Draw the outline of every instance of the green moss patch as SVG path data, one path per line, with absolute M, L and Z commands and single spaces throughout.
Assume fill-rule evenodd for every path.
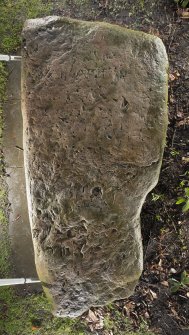
M 44 16 L 50 14 L 51 5 L 47 1 L 45 5 L 41 0 L 5 0 L 0 2 L 0 8 L 1 17 L 0 26 L 0 34 L 1 38 L 0 43 L 0 50 L 8 53 L 13 51 L 19 48 L 21 40 L 21 32 L 24 21 L 29 18 L 34 18 Z
M 6 334 L 13 335 L 30 335 L 34 334 L 39 335 L 60 335 L 64 334 L 66 335 L 70 334 L 81 335 L 87 334 L 82 331 L 83 327 L 81 323 L 67 319 L 62 320 L 58 318 L 53 317 L 50 311 L 50 306 L 47 301 L 44 295 L 35 295 L 24 297 L 17 296 L 13 290 L 9 288 L 5 289 L 5 287 L 0 293 L 1 304 L 4 309 L 4 318 L 0 318 L 0 329 L 4 331 Z

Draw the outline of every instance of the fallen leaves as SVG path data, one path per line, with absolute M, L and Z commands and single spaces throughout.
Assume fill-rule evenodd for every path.
M 133 301 L 129 301 L 124 305 L 123 310 L 124 314 L 129 317 L 130 317 L 131 313 L 134 311 L 135 307 L 135 305 Z
M 182 120 L 178 122 L 177 123 L 177 127 L 184 126 L 185 126 L 189 125 L 189 117 L 187 117 Z
M 86 320 L 91 331 L 103 329 L 104 325 L 104 318 L 100 309 L 97 310 L 99 311 L 94 311 L 94 312 L 91 310 L 88 311 L 88 316 L 87 314 Z
M 162 280 L 161 285 L 163 285 L 163 286 L 168 288 L 169 286 L 169 285 L 168 281 L 163 281 Z
M 180 7 L 177 11 L 177 15 L 181 18 L 184 19 L 189 19 L 189 8 L 181 9 Z
M 175 72 L 169 74 L 169 80 L 171 81 L 178 80 L 180 76 L 180 72 L 179 74 L 178 70 L 173 71 Z
M 189 163 L 189 157 L 182 157 L 182 161 L 185 163 Z
M 157 294 L 155 292 L 150 289 L 149 291 L 151 295 L 153 300 L 156 299 L 157 299 Z

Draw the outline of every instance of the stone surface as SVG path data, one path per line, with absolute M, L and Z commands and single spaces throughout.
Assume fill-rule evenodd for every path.
M 76 317 L 92 306 L 100 306 L 117 299 L 123 299 L 131 294 L 142 271 L 142 245 L 140 229 L 140 210 L 147 194 L 157 183 L 165 141 L 167 122 L 167 58 L 164 46 L 159 38 L 139 32 L 104 23 L 85 22 L 56 17 L 47 18 L 27 21 L 23 30 L 22 105 L 24 124 L 24 145 L 27 192 L 37 271 L 40 278 L 44 283 L 45 290 L 53 302 L 55 315 Z
M 21 71 L 21 62 L 7 62 L 8 75 L 7 92 L 8 99 L 3 107 L 4 113 L 3 149 L 6 166 L 6 182 L 8 187 L 9 211 L 9 234 L 11 250 L 11 260 L 14 268 L 13 275 L 17 278 L 27 277 L 37 278 L 36 270 L 34 260 L 34 254 L 27 205 L 25 181 L 23 149 L 23 140 L 22 136 L 23 130 L 20 93 Z M 26 285 L 24 288 L 19 285 L 15 287 L 19 293 L 35 291 L 40 288 L 39 285 Z

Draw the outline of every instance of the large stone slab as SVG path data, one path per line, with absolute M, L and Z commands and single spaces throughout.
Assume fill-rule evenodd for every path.
M 23 103 L 25 167 L 29 210 L 38 275 L 44 283 L 45 290 L 54 303 L 54 314 L 61 316 L 76 317 L 92 306 L 100 306 L 117 299 L 123 299 L 131 294 L 142 271 L 142 245 L 140 229 L 140 210 L 147 194 L 157 183 L 165 141 L 167 122 L 167 58 L 164 46 L 159 38 L 105 23 L 85 22 L 56 17 L 46 18 L 27 21 L 23 32 L 22 93 Z
M 26 278 L 30 277 L 35 278 L 37 277 L 34 259 L 33 242 L 32 244 L 31 232 L 28 214 L 25 181 L 23 149 L 23 140 L 22 136 L 23 130 L 20 93 L 21 71 L 21 66 L 20 62 L 7 62 L 8 75 L 7 92 L 7 101 L 3 104 L 4 116 L 3 146 L 3 150 L 6 167 L 6 180 L 9 203 L 9 235 L 11 250 L 11 260 L 14 267 L 14 276 L 17 278 Z M 41 288 L 39 285 L 25 285 L 23 290 L 22 284 L 15 287 L 19 293 L 35 291 Z M 5 238 L 2 233 L 0 233 L 1 239 Z

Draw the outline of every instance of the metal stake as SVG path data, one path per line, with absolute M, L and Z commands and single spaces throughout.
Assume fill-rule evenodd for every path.
M 0 279 L 0 286 L 11 286 L 23 284 L 27 284 L 40 283 L 40 280 L 31 278 L 15 278 L 13 279 Z
M 20 56 L 16 56 L 6 55 L 0 54 L 0 61 L 8 61 L 6 62 L 11 61 L 21 61 L 22 57 Z

